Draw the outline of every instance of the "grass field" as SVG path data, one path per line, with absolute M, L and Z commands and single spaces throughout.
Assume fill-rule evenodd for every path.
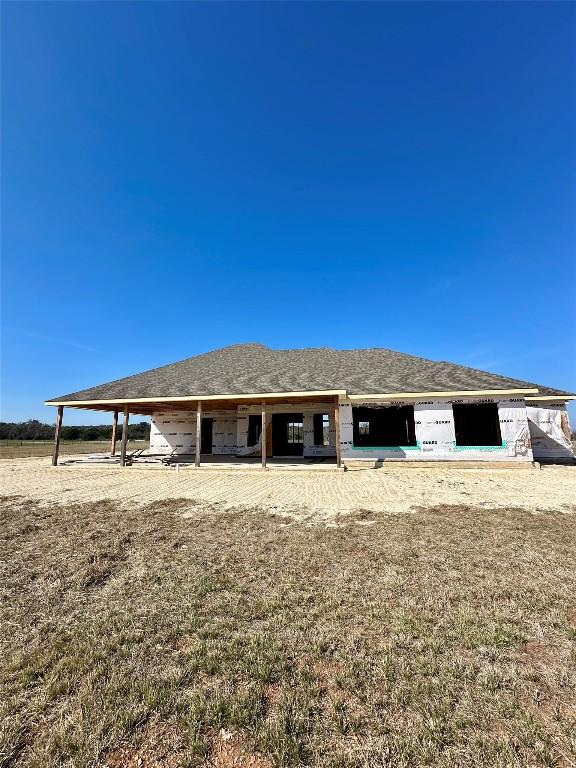
M 13 440 L 1 440 L 0 445 L 0 459 L 21 458 L 51 456 L 53 449 L 53 441 Z M 86 441 L 73 440 L 60 442 L 60 456 L 105 452 L 110 451 L 110 441 Z M 134 450 L 140 447 L 148 447 L 148 443 L 144 441 L 129 441 L 128 446 L 129 450 Z M 120 446 L 118 443 L 118 451 Z
M 218 768 L 266 768 L 276 766 L 384 767 L 451 766 L 572 766 L 576 764 L 576 517 L 572 514 L 447 506 L 388 516 L 360 509 L 342 525 L 308 525 L 255 510 L 232 511 L 188 500 L 171 500 L 144 507 L 120 507 L 111 502 L 46 507 L 15 497 L 4 500 L 0 529 L 2 609 L 0 701 L 2 720 L 0 763 L 4 766 L 142 768 L 209 765 Z

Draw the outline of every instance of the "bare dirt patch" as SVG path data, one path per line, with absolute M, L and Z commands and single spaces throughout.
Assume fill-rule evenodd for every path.
M 105 758 L 98 768 L 177 768 L 182 765 L 182 760 L 186 752 L 184 741 L 173 726 L 161 725 L 157 723 L 149 723 L 138 736 L 137 744 L 126 744 L 113 749 Z
M 240 736 L 224 729 L 223 728 L 213 740 L 211 752 L 209 757 L 210 763 L 214 768 L 272 768 L 272 762 L 261 755 L 254 753 L 246 747 L 245 740 Z

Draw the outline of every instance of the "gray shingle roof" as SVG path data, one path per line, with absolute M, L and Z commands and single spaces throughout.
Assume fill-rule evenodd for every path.
M 447 362 L 438 362 L 386 349 L 337 350 L 330 348 L 315 348 L 288 350 L 275 350 L 260 344 L 240 344 L 223 348 L 175 363 L 53 399 L 52 402 L 69 401 L 180 397 L 208 395 L 297 392 L 325 390 L 347 390 L 348 394 L 454 391 L 526 388 L 539 386 L 531 383 Z M 546 387 L 538 387 L 544 395 L 566 395 L 570 393 Z

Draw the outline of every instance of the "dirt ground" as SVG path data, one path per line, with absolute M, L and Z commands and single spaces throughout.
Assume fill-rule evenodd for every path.
M 451 768 L 574 768 L 576 757 L 576 515 L 558 511 L 529 512 L 520 508 L 487 509 L 466 504 L 434 507 L 395 514 L 361 511 L 342 516 L 340 524 L 313 524 L 253 507 L 227 510 L 220 505 L 175 498 L 144 505 L 99 501 L 48 504 L 13 497 L 0 499 L 0 761 L 2 768 Z M 48 495 L 47 481 L 62 478 L 82 485 L 83 473 L 45 470 L 35 472 L 36 493 Z M 169 474 L 126 472 L 158 495 Z M 93 472 L 92 494 L 104 495 L 113 472 Z M 269 478 L 272 487 L 314 480 L 277 475 Z M 369 483 L 367 478 L 318 478 L 322 484 Z M 213 482 L 208 472 L 178 479 L 201 485 Z M 256 479 L 238 476 L 237 499 Z
M 348 472 L 298 470 L 282 471 L 51 466 L 47 458 L 0 461 L 0 715 L 0 766 L 15 768 L 434 768 L 574 768 L 576 764 L 576 467 L 468 469 L 398 467 Z
M 344 472 L 324 472 L 301 469 L 292 471 L 217 470 L 188 468 L 177 472 L 172 468 L 73 466 L 51 467 L 47 458 L 0 461 L 0 485 L 4 494 L 22 496 L 47 503 L 70 503 L 105 500 L 124 503 L 147 504 L 177 498 L 219 505 L 223 510 L 241 507 L 257 508 L 303 520 L 327 523 L 363 509 L 386 513 L 406 512 L 412 509 L 442 505 L 467 504 L 490 509 L 508 506 L 534 511 L 576 511 L 576 467 L 548 466 L 541 469 L 526 467 L 494 469 L 408 468 L 392 465 L 381 469 Z

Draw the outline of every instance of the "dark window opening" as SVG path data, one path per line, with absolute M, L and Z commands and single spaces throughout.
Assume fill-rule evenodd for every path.
M 262 420 L 260 415 L 249 415 L 248 432 L 248 446 L 256 446 L 260 438 L 261 432 Z
M 500 446 L 502 442 L 497 403 L 488 403 L 486 404 L 454 404 L 453 408 L 456 440 L 456 446 Z
M 414 411 L 413 406 L 392 406 L 381 408 L 367 408 L 363 407 L 353 408 L 353 440 L 355 446 L 380 447 L 416 446 Z
M 314 446 L 329 446 L 330 442 L 329 436 L 330 428 L 330 419 L 328 414 L 314 414 Z

